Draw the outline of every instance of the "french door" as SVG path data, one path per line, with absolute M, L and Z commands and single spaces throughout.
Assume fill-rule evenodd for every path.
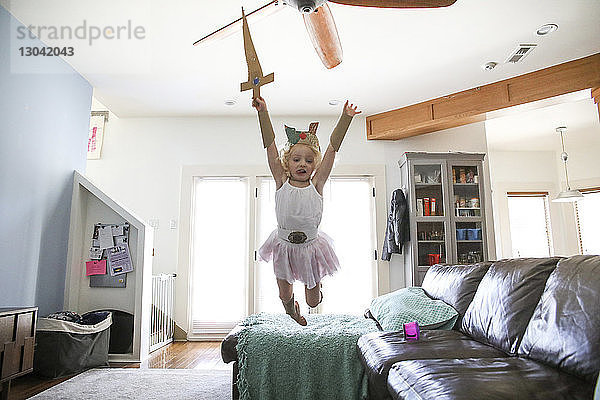
M 256 251 L 276 227 L 274 196 L 276 184 L 272 178 L 256 176 L 194 177 L 192 214 L 190 314 L 193 334 L 215 337 L 226 333 L 248 314 L 259 312 L 283 312 L 271 263 L 258 262 Z M 362 314 L 377 291 L 374 177 L 332 176 L 324 189 L 324 208 L 321 230 L 333 238 L 341 269 L 334 276 L 323 279 L 324 302 L 319 307 L 319 312 Z M 296 297 L 306 313 L 307 308 L 304 298 L 304 286 L 298 282 L 295 287 Z

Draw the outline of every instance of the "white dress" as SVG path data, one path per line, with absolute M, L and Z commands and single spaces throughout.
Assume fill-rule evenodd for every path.
M 321 221 L 323 206 L 323 197 L 319 194 L 311 181 L 309 186 L 302 188 L 294 187 L 287 181 L 275 192 L 276 214 L 278 226 L 260 248 L 258 252 L 261 259 L 266 262 L 273 261 L 274 271 L 277 278 L 292 283 L 296 280 L 302 281 L 310 290 L 316 286 L 324 276 L 331 275 L 339 269 L 339 261 L 333 249 L 333 240 L 318 229 Z

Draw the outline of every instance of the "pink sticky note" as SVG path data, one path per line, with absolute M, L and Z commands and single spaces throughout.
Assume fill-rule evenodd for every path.
M 86 276 L 95 275 L 101 275 L 106 274 L 106 260 L 94 260 L 86 262 Z

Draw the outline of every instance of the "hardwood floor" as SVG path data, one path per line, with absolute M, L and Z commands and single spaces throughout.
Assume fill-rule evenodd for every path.
M 220 353 L 220 342 L 175 342 L 166 346 L 151 353 L 149 359 L 142 363 L 111 363 L 110 368 L 145 368 L 168 369 L 210 369 L 227 370 L 232 368 L 232 363 L 226 364 L 222 361 Z M 26 399 L 72 377 L 73 376 L 55 379 L 45 379 L 37 377 L 33 373 L 14 380 L 11 385 L 10 395 L 8 400 L 19 400 Z

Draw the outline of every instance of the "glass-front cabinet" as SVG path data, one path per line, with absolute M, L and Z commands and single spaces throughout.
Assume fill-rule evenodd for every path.
M 482 168 L 484 154 L 460 153 L 432 153 L 406 152 L 400 161 L 402 185 L 409 205 L 410 241 L 404 248 L 404 262 L 406 285 L 420 286 L 424 276 L 430 266 L 440 263 L 457 264 L 471 264 L 488 259 L 485 228 L 484 183 Z

